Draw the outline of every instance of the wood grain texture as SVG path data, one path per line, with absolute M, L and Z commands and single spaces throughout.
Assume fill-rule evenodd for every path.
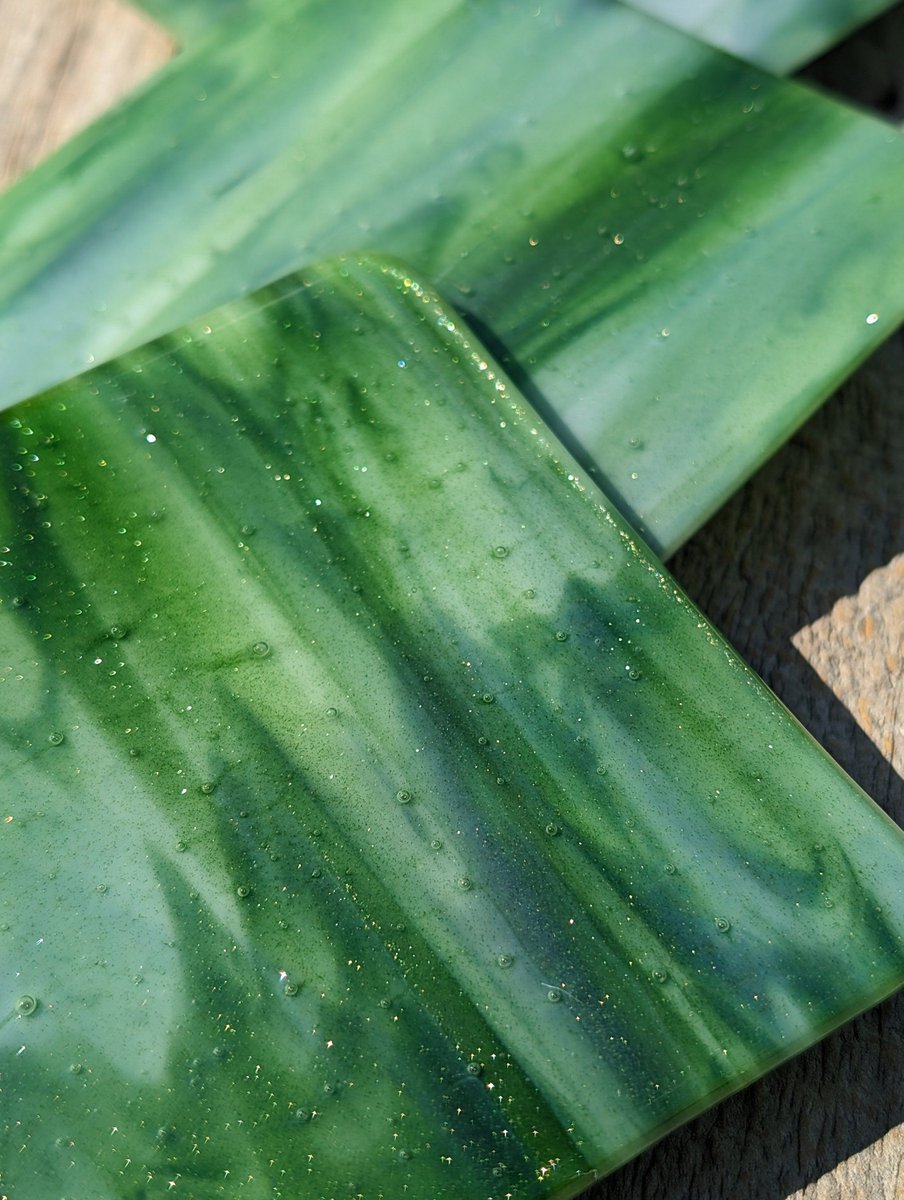
M 684 586 L 810 731 L 893 817 L 904 821 L 904 739 L 898 738 L 904 630 L 904 342 L 898 334 L 669 564 Z M 904 995 L 857 1019 L 798 1059 L 678 1131 L 592 1190 L 595 1200 L 886 1200 L 904 1196 Z M 0 179 L 11 180 L 146 76 L 172 51 L 171 41 L 142 16 L 114 0 L 0 0 L 3 41 L 0 47 Z
M 116 0 L 0 0 L 0 149 L 0 188 L 9 184 L 136 87 L 169 58 L 175 48 L 171 37 L 136 9 Z

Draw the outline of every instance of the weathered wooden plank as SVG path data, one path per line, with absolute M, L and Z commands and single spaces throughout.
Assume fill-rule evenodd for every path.
M 0 0 L 0 114 L 0 188 L 8 185 L 138 85 L 169 58 L 175 46 L 170 36 L 140 11 L 117 0 Z

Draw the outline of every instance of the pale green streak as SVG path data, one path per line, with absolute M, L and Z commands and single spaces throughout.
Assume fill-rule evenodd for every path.
M 821 54 L 850 32 L 892 7 L 892 0 L 623 0 L 628 4 L 689 33 L 708 43 L 779 74 L 789 73 Z

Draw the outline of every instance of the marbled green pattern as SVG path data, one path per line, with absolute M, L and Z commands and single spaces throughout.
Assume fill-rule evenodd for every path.
M 0 581 L 0 776 L 4 780 L 0 864 L 0 1183 L 11 1196 L 76 1195 L 111 1200 L 168 1195 L 170 1181 L 190 1197 L 459 1200 L 570 1196 L 666 1131 L 797 1051 L 904 980 L 904 837 L 833 764 L 720 639 L 547 430 L 450 308 L 392 262 L 345 260 L 315 268 L 3 414 L 0 424 L 4 479 Z
M 852 30 L 874 18 L 892 6 L 893 0 L 623 0 L 628 4 L 740 57 L 777 73 L 790 72 L 820 55 Z
M 790 83 L 769 78 L 620 5 L 602 0 L 551 0 L 541 6 L 440 0 L 425 6 L 397 0 L 366 7 L 348 0 L 271 1 L 265 20 L 255 11 L 219 23 L 214 35 L 178 56 L 148 88 L 0 200 L 0 403 L 12 403 L 318 257 L 362 248 L 400 254 L 442 285 L 504 361 L 524 391 L 652 545 L 668 552 L 697 527 L 899 321 L 904 308 L 904 143 L 892 129 Z

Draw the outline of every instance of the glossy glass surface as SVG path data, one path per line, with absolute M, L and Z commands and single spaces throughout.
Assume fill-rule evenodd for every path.
M 2 415 L 4 559 L 0 568 L 0 840 L 0 1182 L 11 1196 L 80 1195 L 105 1200 L 144 1195 L 353 1198 L 564 1197 L 895 988 L 904 980 L 904 837 L 808 737 L 718 636 L 551 435 L 450 307 L 394 263 L 346 260 L 313 269 Z

